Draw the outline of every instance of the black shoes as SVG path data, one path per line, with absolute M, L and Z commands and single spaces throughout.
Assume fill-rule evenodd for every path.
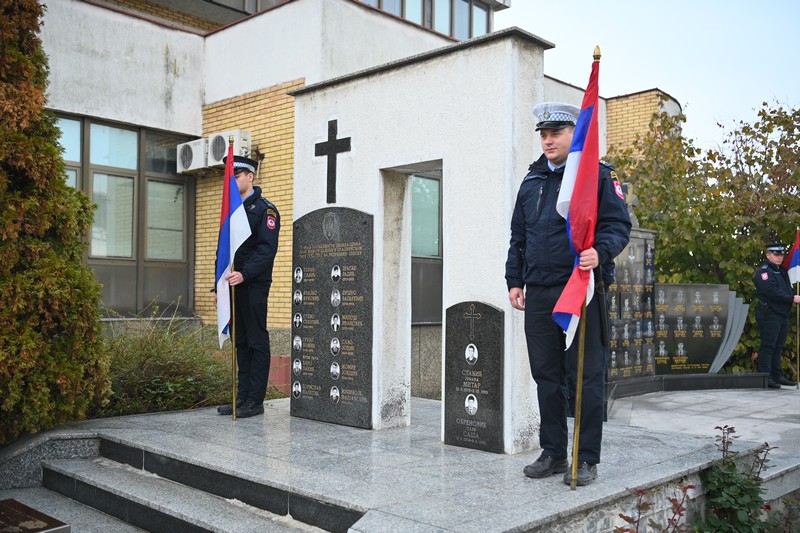
M 231 404 L 225 404 L 218 406 L 217 410 L 218 414 L 223 415 L 232 415 L 233 409 Z M 238 416 L 238 409 L 242 407 L 245 403 L 244 399 L 239 398 L 236 402 L 237 412 Z
M 254 402 L 247 400 L 241 407 L 237 408 L 237 418 L 247 418 L 264 413 L 264 408 L 263 403 L 255 404 Z
M 579 462 L 577 469 L 576 486 L 585 486 L 594 482 L 597 477 L 597 467 L 596 465 L 583 462 Z M 571 468 L 569 468 L 563 478 L 563 482 L 568 485 L 571 485 L 572 479 L 572 475 Z
M 781 385 L 775 381 L 771 379 L 769 379 L 768 382 L 767 387 L 771 389 L 780 389 L 781 387 Z
M 523 471 L 526 476 L 533 478 L 542 478 L 550 476 L 554 474 L 566 472 L 568 465 L 567 459 L 558 459 L 551 457 L 540 456 L 535 462 L 524 467 Z
M 779 378 L 774 380 L 778 385 L 795 386 L 797 385 L 797 383 L 789 379 L 784 376 L 782 376 Z

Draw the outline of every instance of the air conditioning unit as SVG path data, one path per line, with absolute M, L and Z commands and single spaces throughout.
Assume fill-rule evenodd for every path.
M 237 155 L 249 157 L 251 149 L 251 137 L 249 132 L 244 130 L 234 130 L 225 132 L 211 134 L 208 138 L 208 144 L 207 167 L 224 167 L 223 158 L 227 155 L 229 142 L 229 138 L 233 135 L 233 146 L 234 154 Z
M 207 157 L 207 140 L 202 138 L 185 143 L 177 145 L 177 173 L 189 173 L 206 167 Z

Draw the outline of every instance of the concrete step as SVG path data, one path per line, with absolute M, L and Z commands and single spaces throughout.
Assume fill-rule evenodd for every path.
M 288 516 L 279 516 L 235 500 L 226 499 L 160 477 L 151 473 L 101 457 L 93 459 L 73 459 L 46 461 L 42 463 L 44 487 L 118 518 L 125 522 L 149 531 L 174 533 L 183 532 L 265 532 L 288 533 L 320 531 L 316 528 L 297 521 Z

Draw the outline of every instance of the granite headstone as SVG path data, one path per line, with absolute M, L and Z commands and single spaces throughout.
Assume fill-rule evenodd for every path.
M 291 415 L 326 422 L 371 429 L 373 320 L 372 315 L 373 271 L 373 216 L 350 208 L 330 207 L 311 212 L 295 221 L 293 241 L 292 330 L 292 376 Z
M 503 311 L 485 303 L 472 301 L 455 304 L 446 310 L 444 417 L 444 440 L 446 444 L 498 453 L 503 453 L 503 395 L 504 315 Z

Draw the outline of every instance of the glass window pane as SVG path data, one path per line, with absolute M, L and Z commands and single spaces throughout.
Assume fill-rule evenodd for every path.
M 147 224 L 146 251 L 147 259 L 166 260 L 184 260 L 184 214 L 185 208 L 184 185 L 159 182 L 148 180 L 146 224 Z
M 440 257 L 440 184 L 438 180 L 412 176 L 412 256 Z
M 77 169 L 71 168 L 65 168 L 65 176 L 66 184 L 71 187 L 76 188 L 78 187 L 77 177 L 78 173 Z
M 94 165 L 102 165 L 135 170 L 137 166 L 138 146 L 137 132 L 98 124 L 92 124 L 90 130 L 90 162 Z
M 363 0 L 364 2 L 365 3 L 374 7 L 378 7 L 378 0 Z
M 422 0 L 405 0 L 405 18 L 411 21 L 421 25 L 423 22 L 423 11 Z
M 453 36 L 460 40 L 465 40 L 469 38 L 469 0 L 455 0 L 454 19 L 454 29 Z
M 68 161 L 80 162 L 81 128 L 80 121 L 63 118 L 57 118 L 57 125 L 61 131 L 58 143 L 64 148 L 63 158 Z
M 401 15 L 401 8 L 402 4 L 401 0 L 383 0 L 382 5 L 383 10 L 396 15 L 399 16 Z
M 129 258 L 133 257 L 133 228 L 134 180 L 130 177 L 116 176 L 99 173 L 93 174 L 92 201 L 97 204 L 92 229 L 91 256 L 100 257 L 118 257 Z
M 480 3 L 474 2 L 472 14 L 472 38 L 486 34 L 488 31 L 488 8 Z
M 434 29 L 437 31 L 446 35 L 450 35 L 450 0 L 435 0 L 434 9 Z
M 177 145 L 188 141 L 189 139 L 183 136 L 160 132 L 146 131 L 145 136 L 145 166 L 147 172 L 175 175 L 177 167 Z

